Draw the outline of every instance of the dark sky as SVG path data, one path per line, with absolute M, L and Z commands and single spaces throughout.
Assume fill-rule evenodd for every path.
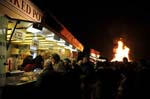
M 114 42 L 121 37 L 123 38 L 124 42 L 130 49 L 130 56 L 133 60 L 143 58 L 150 58 L 150 9 L 148 5 L 140 5 L 135 3 L 122 2 L 118 4 L 119 3 L 109 2 L 93 2 L 89 1 L 85 2 L 77 2 L 70 0 L 72 1 L 65 2 L 57 0 L 54 1 L 56 2 L 48 3 L 51 1 L 47 0 L 41 2 L 37 0 L 34 0 L 40 4 L 40 7 L 44 8 L 43 7 L 55 15 L 60 22 L 66 26 L 71 33 L 85 46 L 91 48 L 93 48 L 100 51 L 102 55 L 110 59 L 113 57 L 113 48 L 116 44 Z

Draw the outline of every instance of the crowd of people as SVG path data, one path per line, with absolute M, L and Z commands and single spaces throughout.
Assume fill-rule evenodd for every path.
M 35 90 L 34 95 L 35 93 L 37 98 L 41 97 L 43 99 L 48 97 L 51 99 L 63 98 L 68 99 L 148 99 L 150 98 L 149 93 L 150 85 L 149 87 L 150 81 L 149 83 L 150 67 L 149 69 L 150 64 L 149 61 L 143 59 L 138 62 L 128 62 L 127 58 L 123 58 L 123 62 L 111 62 L 107 61 L 103 62 L 98 62 L 95 64 L 89 61 L 89 57 L 85 56 L 80 59 L 68 59 L 70 58 L 61 59 L 60 56 L 56 52 L 45 59 L 40 56 L 30 61 L 26 61 L 30 63 L 25 64 L 23 62 L 22 69 L 28 72 L 33 70 L 37 68 L 43 69 L 42 73 L 39 75 L 35 84 Z

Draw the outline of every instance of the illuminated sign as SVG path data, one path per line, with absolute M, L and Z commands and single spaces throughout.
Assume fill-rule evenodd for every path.
M 41 12 L 32 2 L 29 1 L 31 0 L 0 0 L 0 7 L 1 11 L 0 12 L 4 14 L 5 16 L 5 14 L 13 18 L 16 18 L 26 20 L 24 19 L 36 22 L 41 22 L 43 14 Z
M 100 56 L 100 52 L 95 50 L 96 49 L 90 49 L 90 54 L 91 58 L 96 59 L 98 59 Z

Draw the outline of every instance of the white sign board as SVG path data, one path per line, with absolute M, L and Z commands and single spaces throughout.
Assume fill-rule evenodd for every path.
M 19 40 L 24 40 L 25 38 L 25 33 L 21 31 L 15 31 L 14 35 L 13 36 L 14 39 Z

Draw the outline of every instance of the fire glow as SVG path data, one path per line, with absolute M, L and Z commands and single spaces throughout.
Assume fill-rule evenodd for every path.
M 124 56 L 125 57 L 129 60 L 129 53 L 130 49 L 126 46 L 124 44 L 120 39 L 118 42 L 118 47 L 116 48 L 114 48 L 114 54 L 115 52 L 114 58 L 110 61 L 123 61 Z

